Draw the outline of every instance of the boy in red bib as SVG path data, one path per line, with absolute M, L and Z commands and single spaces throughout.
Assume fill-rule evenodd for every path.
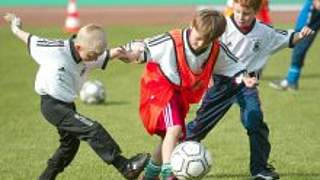
M 152 158 L 145 169 L 145 174 L 143 179 L 152 180 L 157 179 L 160 172 L 163 180 L 175 179 L 172 173 L 170 162 L 170 157 L 172 152 L 179 140 L 183 140 L 185 136 L 185 119 L 188 112 L 190 104 L 199 102 L 207 88 L 213 72 L 214 68 L 224 69 L 225 68 L 237 68 L 239 72 L 231 75 L 241 74 L 244 69 L 237 61 L 237 58 L 232 55 L 225 46 L 217 40 L 225 30 L 226 22 L 224 15 L 216 11 L 208 10 L 202 10 L 197 12 L 188 28 L 176 30 L 139 42 L 132 42 L 123 47 L 127 50 L 132 50 L 132 57 L 122 59 L 126 62 L 130 62 L 138 59 L 138 62 L 147 62 L 146 68 L 141 80 L 140 109 L 140 115 L 145 128 L 151 136 L 156 134 L 162 139 L 153 154 Z

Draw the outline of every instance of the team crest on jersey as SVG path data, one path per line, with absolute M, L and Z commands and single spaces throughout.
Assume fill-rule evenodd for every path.
M 259 39 L 255 39 L 253 40 L 254 44 L 253 49 L 254 52 L 258 52 L 260 50 L 261 44 L 261 40 Z

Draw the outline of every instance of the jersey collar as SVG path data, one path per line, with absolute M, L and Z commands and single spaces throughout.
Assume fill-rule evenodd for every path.
M 72 35 L 70 39 L 69 40 L 71 54 L 74 60 L 77 64 L 81 62 L 82 60 L 79 56 L 78 54 L 77 56 L 77 51 L 76 51 L 74 43 L 74 39 L 76 38 L 76 35 Z

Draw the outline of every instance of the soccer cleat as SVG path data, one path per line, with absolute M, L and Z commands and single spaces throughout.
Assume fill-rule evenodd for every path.
M 124 168 L 123 168 L 121 172 L 124 177 L 129 180 L 137 179 L 140 174 L 144 169 L 144 168 L 149 160 L 151 156 L 149 153 L 141 153 L 129 159 L 127 163 Z
M 279 80 L 271 81 L 269 84 L 269 86 L 275 89 L 280 90 L 298 90 L 298 85 L 296 84 L 289 84 L 289 82 L 285 79 L 281 80 Z
M 276 180 L 280 179 L 280 175 L 277 173 L 275 169 L 272 165 L 268 164 L 266 168 L 266 169 L 255 175 L 253 177 L 254 180 Z

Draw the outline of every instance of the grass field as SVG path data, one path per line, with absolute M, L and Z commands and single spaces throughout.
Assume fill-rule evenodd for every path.
M 0 180 L 27 180 L 36 179 L 46 164 L 46 161 L 58 145 L 58 138 L 55 128 L 45 121 L 39 111 L 39 98 L 33 90 L 34 80 L 37 66 L 28 55 L 23 43 L 14 38 L 8 28 L 0 27 L 0 88 L 1 92 L 0 97 L 0 145 Z M 307 57 L 306 65 L 304 69 L 299 92 L 280 92 L 267 87 L 270 80 L 281 78 L 286 72 L 290 57 L 291 49 L 284 50 L 273 56 L 264 72 L 260 87 L 260 92 L 265 118 L 271 131 L 270 139 L 273 146 L 270 160 L 277 168 L 281 175 L 281 179 L 294 180 L 320 180 L 320 119 L 320 104 L 320 61 L 319 57 L 320 41 L 319 36 Z M 99 79 L 104 83 L 107 89 L 107 102 L 103 105 L 90 106 L 77 102 L 78 111 L 102 123 L 118 142 L 122 148 L 124 154 L 129 156 L 142 151 L 151 151 L 157 142 L 157 138 L 148 136 L 143 128 L 138 116 L 139 78 L 144 65 L 129 65 L 116 61 L 110 62 L 105 72 L 98 71 L 93 73 L 90 79 Z M 247 135 L 239 120 L 239 109 L 236 104 L 204 142 L 213 155 L 214 165 L 210 173 L 205 179 L 248 179 L 249 173 L 248 167 L 249 155 L 249 148 Z M 94 153 L 84 141 L 75 159 L 72 163 L 58 179 L 65 180 L 118 180 L 122 178 L 112 166 L 106 166 Z M 145 37 L 168 29 L 171 27 L 133 27 L 114 27 L 107 29 L 112 47 L 132 39 Z M 27 27 L 26 30 L 38 35 L 53 37 L 68 37 L 58 28 L 33 28 Z M 189 117 L 194 116 L 196 106 L 191 109 Z

